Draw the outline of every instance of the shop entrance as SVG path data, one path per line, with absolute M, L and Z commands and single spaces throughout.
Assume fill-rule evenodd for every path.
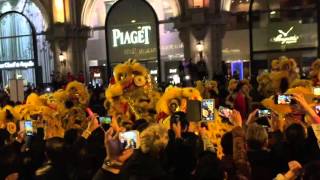
M 5 13 L 0 16 L 0 61 L 1 79 L 1 83 L 2 87 L 8 86 L 9 80 L 12 79 L 23 79 L 25 84 L 34 85 L 40 83 L 36 72 L 37 66 L 37 53 L 36 42 L 35 29 L 28 19 L 22 14 L 14 11 L 10 11 Z

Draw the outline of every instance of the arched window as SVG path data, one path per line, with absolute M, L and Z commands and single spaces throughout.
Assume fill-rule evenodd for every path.
M 157 15 L 159 22 L 160 51 L 160 61 L 164 63 L 162 63 L 162 69 L 169 69 L 170 67 L 175 68 L 174 66 L 178 66 L 180 60 L 184 60 L 183 45 L 179 37 L 179 33 L 174 27 L 173 18 L 178 16 L 180 11 L 178 3 L 178 0 L 146 0 L 153 8 Z M 104 29 L 105 24 L 106 16 L 108 12 L 111 7 L 117 0 L 92 0 L 88 1 L 91 6 L 85 7 L 84 12 L 82 15 L 82 23 L 92 28 L 92 35 L 87 44 L 88 65 L 90 65 L 91 79 L 94 79 L 94 75 L 99 71 L 97 67 L 100 66 L 105 66 L 106 60 L 107 55 L 105 49 L 105 33 Z M 146 64 L 144 64 L 151 69 L 153 67 Z
M 0 67 L 1 73 L 0 83 L 4 86 L 8 85 L 9 79 L 18 78 L 24 79 L 25 85 L 30 84 L 39 85 L 43 83 L 46 84 L 51 82 L 51 78 L 50 74 L 52 73 L 54 67 L 53 60 L 53 56 L 49 44 L 46 40 L 45 36 L 45 32 L 48 26 L 47 24 L 46 17 L 41 11 L 37 0 L 16 0 L 12 1 L 4 1 L 0 2 L 0 60 L 1 62 Z
M 16 78 L 24 78 L 27 82 L 34 83 L 36 82 L 35 75 L 35 70 L 32 68 L 27 68 L 28 64 L 30 64 L 30 67 L 34 67 L 36 59 L 34 40 L 35 39 L 34 32 L 31 25 L 26 18 L 22 15 L 18 13 L 14 12 L 10 12 L 1 16 L 0 21 L 0 38 L 1 36 L 0 44 L 1 48 L 0 49 L 0 64 L 2 79 L 2 84 L 7 85 L 10 79 Z M 20 63 L 24 63 L 27 65 L 20 68 Z M 19 68 L 18 64 L 19 62 Z

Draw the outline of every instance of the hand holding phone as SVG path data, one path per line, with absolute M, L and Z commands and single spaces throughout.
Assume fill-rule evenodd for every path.
M 112 117 L 110 116 L 107 116 L 103 117 L 99 117 L 99 123 L 101 127 L 102 127 L 104 131 L 106 131 L 110 128 L 111 120 L 112 122 Z
M 139 132 L 135 130 L 131 130 L 133 131 L 128 131 L 119 133 L 119 140 L 121 144 L 122 149 L 130 149 L 130 148 L 134 149 L 138 149 L 140 147 Z
M 93 117 L 94 115 L 93 111 L 89 108 L 86 108 L 86 112 L 88 113 L 89 117 Z
M 219 108 L 219 115 L 226 118 L 230 119 L 232 114 L 232 110 L 228 108 L 221 106 Z

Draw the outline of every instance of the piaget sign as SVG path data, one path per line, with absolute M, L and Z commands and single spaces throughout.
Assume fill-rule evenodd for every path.
M 0 69 L 8 69 L 23 68 L 29 68 L 34 67 L 34 62 L 32 61 L 13 61 L 11 62 L 0 62 Z
M 113 47 L 116 47 L 124 45 L 131 45 L 140 44 L 149 45 L 150 43 L 150 36 L 151 26 L 139 26 L 138 25 L 137 30 L 127 31 L 122 31 L 119 29 L 113 29 L 112 31 Z
M 112 64 L 120 63 L 128 59 L 136 59 L 148 65 L 153 66 L 158 65 L 157 62 L 160 57 L 159 46 L 158 21 L 154 10 L 146 0 L 121 0 L 114 3 L 108 12 L 105 26 L 106 30 L 107 50 L 107 65 L 108 69 L 107 74 L 108 78 L 112 76 Z M 159 77 L 161 72 L 157 68 Z
M 271 42 L 280 43 L 282 45 L 286 45 L 299 43 L 298 42 L 298 41 L 300 37 L 298 35 L 291 33 L 294 29 L 294 26 L 291 26 L 287 31 L 281 30 L 283 29 L 278 29 L 278 33 L 279 33 L 278 35 L 270 39 L 272 40 L 270 40 Z

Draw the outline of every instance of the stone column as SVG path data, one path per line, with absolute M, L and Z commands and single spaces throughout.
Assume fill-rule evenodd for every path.
M 183 27 L 185 28 L 180 28 L 179 31 L 179 37 L 182 42 L 184 46 L 184 55 L 185 59 L 188 59 L 192 57 L 191 54 L 191 45 L 190 32 L 189 28 Z
M 89 36 L 90 28 L 83 26 L 76 26 L 64 23 L 65 24 L 56 24 L 50 27 L 48 31 L 47 38 L 53 46 L 51 46 L 54 53 L 55 63 L 55 71 L 59 71 L 60 73 L 65 75 L 69 72 L 74 75 L 77 75 L 81 71 L 86 75 L 86 56 L 85 52 L 86 48 L 86 43 Z M 62 51 L 66 55 L 66 59 L 65 63 L 60 63 L 59 56 Z
M 223 73 L 222 68 L 223 61 L 222 63 L 222 42 L 224 34 L 223 29 L 220 24 L 215 24 L 210 26 L 210 52 L 209 65 L 211 70 L 209 72 L 209 77 L 212 78 L 213 78 L 214 75 L 220 75 Z

